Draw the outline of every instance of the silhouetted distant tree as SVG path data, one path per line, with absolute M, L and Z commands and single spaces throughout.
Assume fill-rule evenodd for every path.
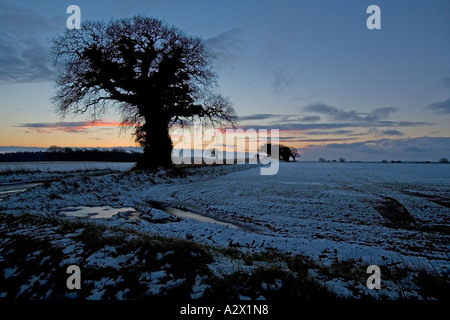
M 344 158 L 340 157 L 339 160 L 339 162 L 344 162 L 347 160 Z
M 292 149 L 297 150 L 294 148 L 292 148 L 282 144 L 276 145 L 276 144 L 272 146 L 272 144 L 268 143 L 267 143 L 260 148 L 260 152 L 265 153 L 267 153 L 267 155 L 271 156 L 272 152 L 272 148 L 276 148 L 278 145 L 279 151 L 279 157 L 284 161 L 289 162 L 291 157 L 295 160 L 295 157 Z M 298 156 L 298 151 L 297 154 Z
M 58 146 L 53 145 L 49 147 L 46 151 L 47 152 L 61 152 L 61 150 L 62 148 Z
M 440 160 L 439 158 L 439 163 L 450 163 L 450 161 L 446 158 L 441 158 Z
M 321 157 L 321 159 L 320 157 L 318 161 L 321 162 L 327 162 L 327 160 L 325 158 Z
M 280 150 L 280 158 L 286 162 L 289 162 L 292 155 L 290 147 L 283 145 L 280 144 L 279 146 Z
M 296 148 L 292 147 L 290 148 L 292 157 L 294 162 L 295 162 L 296 157 L 300 157 L 300 154 Z
M 58 90 L 53 100 L 60 114 L 64 115 L 68 112 L 81 113 L 90 112 L 93 119 L 97 119 L 111 106 L 118 108 L 121 112 L 123 125 L 133 127 L 136 140 L 143 146 L 144 153 L 136 167 L 143 168 L 171 167 L 172 142 L 169 135 L 169 127 L 176 123 L 184 125 L 187 120 L 205 119 L 214 124 L 225 123 L 235 124 L 236 115 L 230 101 L 214 91 L 217 84 L 216 75 L 212 70 L 212 58 L 201 39 L 188 36 L 178 29 L 169 26 L 157 19 L 140 16 L 115 20 L 109 22 L 89 21 L 83 23 L 80 29 L 66 30 L 63 36 L 54 39 L 52 53 L 56 63 L 61 61 L 64 67 L 56 82 Z

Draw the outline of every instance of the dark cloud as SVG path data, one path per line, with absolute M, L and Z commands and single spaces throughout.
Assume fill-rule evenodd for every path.
M 266 120 L 275 120 L 276 123 L 299 122 L 315 122 L 320 121 L 320 117 L 318 116 L 304 116 L 304 117 L 296 115 L 289 115 L 269 114 L 251 114 L 253 115 L 243 116 L 239 116 L 239 120 L 242 121 Z
M 320 121 L 320 117 L 318 116 L 307 116 L 289 115 L 284 115 L 277 119 L 277 123 L 294 123 L 298 122 L 305 123 L 317 122 Z
M 403 134 L 403 133 L 397 130 L 393 129 L 380 130 L 377 128 L 370 128 L 368 131 L 369 134 L 372 134 L 376 136 L 402 136 Z
M 378 127 L 409 127 L 428 126 L 433 125 L 436 123 L 424 122 L 400 121 L 379 121 L 371 123 L 362 121 L 363 122 L 352 122 L 330 123 L 319 123 L 283 122 L 272 123 L 264 125 L 241 125 L 240 127 L 244 129 L 247 128 L 252 128 L 257 130 L 262 129 L 269 129 L 292 130 L 304 131 L 307 130 L 332 130 L 350 128 L 369 128 L 375 125 Z
M 436 123 L 425 122 L 417 121 L 418 122 L 410 121 L 401 121 L 397 122 L 391 121 L 381 121 L 383 122 L 378 122 L 379 124 L 379 126 L 390 126 L 409 127 L 428 126 L 432 125 L 436 125 Z
M 0 36 L 0 83 L 19 83 L 49 81 L 54 73 L 54 68 L 48 55 L 50 43 L 49 38 L 55 34 L 55 31 L 62 32 L 65 26 L 65 18 L 63 15 L 55 17 L 45 17 L 40 12 L 17 5 L 7 4 L 2 3 L 0 6 L 0 27 L 1 31 Z
M 391 107 L 385 108 L 380 108 L 373 110 L 368 113 L 363 114 L 353 110 L 349 111 L 345 111 L 336 107 L 321 103 L 317 103 L 313 104 L 310 104 L 303 108 L 303 111 L 322 114 L 328 115 L 332 120 L 339 121 L 359 121 L 370 122 L 383 120 L 388 118 L 396 109 Z
M 321 120 L 320 116 L 306 116 L 302 118 L 301 121 L 306 122 L 316 122 Z
M 281 141 L 287 141 L 294 142 L 299 140 L 299 137 L 297 136 L 280 136 L 279 139 Z
M 434 111 L 435 113 L 440 114 L 450 114 L 450 98 L 444 101 L 438 102 L 436 102 L 431 104 L 426 107 Z
M 392 130 L 387 130 L 381 131 L 382 136 L 383 135 L 394 136 L 402 136 L 403 134 L 403 133 L 397 130 L 390 129 Z
M 286 69 L 281 67 L 274 67 L 272 70 L 271 74 L 273 77 L 273 79 L 271 84 L 275 93 L 279 93 L 283 92 L 286 88 L 288 88 L 292 86 L 296 83 L 296 76 Z
M 322 139 L 298 139 L 295 141 L 300 142 L 322 142 L 339 141 L 344 141 L 355 140 L 355 138 L 324 138 Z
M 349 130 L 335 130 L 331 131 L 317 130 L 312 130 L 307 132 L 308 135 L 348 135 L 353 134 L 353 131 Z
M 310 104 L 303 108 L 304 111 L 308 112 L 312 112 L 325 114 L 329 114 L 333 115 L 339 112 L 338 108 L 321 103 L 318 103 L 314 104 Z
M 86 132 L 88 127 L 92 123 L 86 122 L 58 122 L 56 123 L 27 123 L 16 126 L 19 127 L 31 129 L 26 131 L 26 133 L 49 133 L 57 131 L 64 132 Z
M 348 144 L 339 144 L 341 145 L 331 144 L 327 145 L 327 147 L 358 149 L 362 147 L 370 146 L 371 149 L 378 152 L 383 152 L 395 150 L 395 154 L 400 154 L 403 152 L 410 152 L 410 151 L 426 153 L 438 149 L 447 154 L 450 150 L 450 138 L 442 137 L 418 137 L 420 138 L 396 139 L 386 139 L 370 140 L 363 142 Z
M 365 116 L 361 117 L 360 121 L 361 120 L 366 121 L 377 121 L 389 118 L 390 115 L 396 111 L 396 108 L 389 107 L 386 107 L 382 108 L 378 108 L 370 112 Z
M 281 26 L 277 27 L 271 28 L 269 32 L 264 33 L 265 43 L 259 49 L 259 54 L 257 55 L 258 67 L 261 71 L 260 75 L 272 89 L 275 94 L 286 93 L 287 90 L 292 88 L 298 81 L 299 72 L 292 63 L 292 58 L 290 54 L 292 47 L 292 41 L 291 37 L 293 30 L 287 26 Z
M 25 132 L 30 133 L 43 133 L 60 132 L 83 133 L 87 132 L 88 128 L 95 127 L 101 128 L 106 127 L 116 127 L 120 126 L 120 122 L 113 122 L 100 120 L 98 121 L 64 122 L 48 123 L 26 123 L 16 126 L 18 127 L 30 129 Z
M 223 32 L 215 36 L 205 40 L 205 44 L 215 57 L 217 65 L 220 67 L 226 66 L 228 67 L 233 66 L 233 63 L 242 56 L 243 52 L 243 42 L 242 38 L 243 30 L 241 29 L 234 29 L 227 31 Z
M 328 158 L 341 156 L 350 159 L 366 161 L 380 161 L 383 159 L 395 160 L 430 161 L 436 161 L 443 157 L 447 157 L 450 153 L 450 138 L 446 137 L 417 137 L 419 138 L 396 139 L 388 139 L 386 138 L 361 142 L 345 143 L 332 143 L 318 146 L 312 145 L 302 151 L 302 157 L 306 160 L 316 160 L 322 156 Z
M 342 141 L 350 141 L 356 139 L 354 138 L 349 138 L 351 137 L 343 138 L 310 138 L 298 136 L 292 136 L 294 135 L 288 136 L 280 135 L 279 139 L 280 141 L 291 142 L 323 142 Z
M 239 116 L 239 120 L 242 121 L 262 120 L 277 118 L 278 118 L 282 116 L 283 115 L 269 114 L 251 114 L 253 115 L 243 116 Z

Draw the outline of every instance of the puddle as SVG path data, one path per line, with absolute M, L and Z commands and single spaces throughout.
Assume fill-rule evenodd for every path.
M 70 217 L 78 217 L 96 219 L 103 219 L 110 218 L 116 215 L 127 220 L 147 220 L 144 214 L 141 218 L 142 212 L 138 211 L 131 207 L 93 206 L 95 207 L 83 206 L 74 206 L 72 207 L 68 207 L 61 209 L 58 214 L 61 216 Z M 207 223 L 220 224 L 235 229 L 239 229 L 247 231 L 251 231 L 243 227 L 228 222 L 222 221 L 197 213 L 191 211 L 187 209 L 177 208 L 172 206 L 168 206 L 158 202 L 150 201 L 148 203 L 152 208 L 160 210 L 174 217 L 185 218 Z M 153 222 L 158 222 L 155 220 L 150 220 Z M 160 221 L 166 223 L 170 221 Z
M 15 195 L 23 192 L 30 188 L 43 184 L 41 183 L 16 183 L 18 184 L 14 184 L 0 185 L 0 201 L 1 201 L 5 198 L 11 195 Z
M 95 207 L 81 206 L 74 207 L 67 207 L 62 209 L 59 213 L 60 215 L 68 217 L 88 217 L 94 219 L 101 219 L 110 218 L 116 215 L 122 218 L 129 220 L 139 220 L 140 218 L 141 212 L 138 211 L 131 207 L 119 207 L 117 208 L 109 206 L 99 206 Z
M 237 229 L 241 229 L 239 227 L 233 224 L 213 219 L 213 218 L 208 217 L 186 210 L 176 208 L 172 207 L 163 207 L 159 210 L 161 210 L 171 215 L 178 217 L 191 219 L 202 222 L 218 224 L 227 226 L 231 228 Z
M 202 222 L 217 224 L 224 225 L 234 229 L 243 229 L 243 228 L 234 224 L 222 221 L 205 216 L 198 213 L 193 212 L 187 209 L 176 208 L 176 207 L 165 205 L 159 202 L 153 201 L 148 201 L 149 204 L 154 208 L 165 212 L 173 216 L 183 218 L 191 219 Z

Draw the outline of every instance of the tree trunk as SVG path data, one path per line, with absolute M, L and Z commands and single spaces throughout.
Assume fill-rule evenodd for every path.
M 160 167 L 165 168 L 171 168 L 173 165 L 171 156 L 173 147 L 171 139 L 169 135 L 169 127 L 170 117 L 164 116 L 157 116 L 153 115 L 149 117 L 145 117 L 145 123 L 143 127 L 145 133 L 144 144 L 143 142 L 144 151 L 143 155 L 137 163 L 136 167 L 139 169 L 155 169 Z

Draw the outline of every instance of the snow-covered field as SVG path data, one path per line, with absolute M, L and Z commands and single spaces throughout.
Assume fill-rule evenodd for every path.
M 424 165 L 406 164 L 398 166 L 389 164 L 368 164 L 350 163 L 344 164 L 296 163 L 282 163 L 279 173 L 274 176 L 260 176 L 257 168 L 227 175 L 218 179 L 202 180 L 187 184 L 157 185 L 143 192 L 144 198 L 159 201 L 165 201 L 193 208 L 213 217 L 254 226 L 258 229 L 257 235 L 271 236 L 270 241 L 275 247 L 292 251 L 304 251 L 318 256 L 326 249 L 337 250 L 338 255 L 362 257 L 370 263 L 379 263 L 382 256 L 390 256 L 394 260 L 398 253 L 416 257 L 424 256 L 447 260 L 448 256 L 448 235 L 432 232 L 426 232 L 425 228 L 435 226 L 449 226 L 450 169 L 444 165 Z M 415 228 L 411 230 L 395 227 L 387 227 L 385 221 L 374 208 L 378 203 L 383 201 L 384 196 L 394 198 L 404 205 L 415 220 Z M 250 244 L 257 236 L 246 234 L 241 236 L 233 235 L 230 239 Z M 439 204 L 432 200 L 446 201 L 447 205 Z
M 104 206 L 133 208 L 142 213 L 139 219 L 126 219 L 126 214 L 119 214 L 107 219 L 95 219 L 95 223 L 104 223 L 112 226 L 127 227 L 146 233 L 193 240 L 207 245 L 239 248 L 247 252 L 274 249 L 292 254 L 306 255 L 328 266 L 335 261 L 354 260 L 364 267 L 373 264 L 399 266 L 412 269 L 430 268 L 448 276 L 450 266 L 449 245 L 450 166 L 444 164 L 384 163 L 319 163 L 297 162 L 293 163 L 281 163 L 278 175 L 262 176 L 258 166 L 236 165 L 195 168 L 185 177 L 167 177 L 164 172 L 149 175 L 138 172 L 119 171 L 96 176 L 88 174 L 73 176 L 35 186 L 22 193 L 12 195 L 0 202 L 0 212 L 12 214 L 28 213 L 47 216 L 59 216 L 63 219 L 71 219 L 59 214 L 64 208 L 82 206 L 93 207 Z M 212 219 L 196 219 L 177 217 L 162 209 L 167 206 L 186 210 Z M 354 295 L 339 278 L 326 283 L 332 290 L 344 296 Z M 232 272 L 236 266 L 233 261 L 211 264 L 215 272 Z M 384 295 L 394 298 L 399 298 L 393 283 L 384 282 Z M 23 179 L 15 177 L 21 182 L 30 177 L 24 173 Z M 2 182 L 10 182 L 7 177 L 0 176 Z
M 132 162 L 91 162 L 87 161 L 79 162 L 74 162 L 66 161 L 62 162 L 52 161 L 48 162 L 0 162 L 0 173 L 6 171 L 42 171 L 46 172 L 65 171 L 88 170 L 110 169 L 123 171 L 129 169 L 136 164 Z

